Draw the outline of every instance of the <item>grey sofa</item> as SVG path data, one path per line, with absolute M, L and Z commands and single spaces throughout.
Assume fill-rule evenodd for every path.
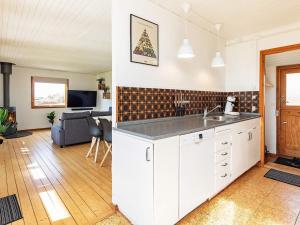
M 87 118 L 91 116 L 90 112 L 86 111 L 88 112 L 68 113 L 63 113 L 60 120 L 60 124 L 52 126 L 51 132 L 51 136 L 54 143 L 61 146 L 62 147 L 69 145 L 77 144 L 79 143 L 90 142 L 92 138 L 89 131 L 89 127 L 88 125 Z
M 87 118 L 91 117 L 112 116 L 111 107 L 108 112 L 98 111 L 94 111 L 90 112 L 88 111 L 84 112 L 70 113 L 63 113 L 60 119 L 60 124 L 52 126 L 51 131 L 51 136 L 54 144 L 60 145 L 60 147 L 64 147 L 64 146 L 82 143 L 90 142 L 92 139 L 89 128 L 88 122 Z

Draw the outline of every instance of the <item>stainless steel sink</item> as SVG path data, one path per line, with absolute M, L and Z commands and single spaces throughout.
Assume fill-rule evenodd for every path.
M 225 116 L 209 116 L 204 118 L 205 120 L 216 121 L 222 122 L 226 120 L 227 120 L 229 119 Z

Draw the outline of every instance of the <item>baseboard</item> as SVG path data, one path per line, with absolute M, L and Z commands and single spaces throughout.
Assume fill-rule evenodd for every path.
M 267 156 L 270 156 L 275 157 L 279 155 L 276 153 L 269 153 L 271 152 L 267 153 Z
M 22 129 L 18 131 L 38 131 L 47 130 L 51 130 L 51 127 L 48 127 L 44 128 L 40 128 L 26 129 Z

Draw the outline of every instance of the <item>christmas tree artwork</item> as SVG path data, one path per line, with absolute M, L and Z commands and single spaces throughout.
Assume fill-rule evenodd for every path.
M 145 29 L 142 34 L 139 40 L 138 44 L 133 52 L 134 54 L 148 57 L 155 58 L 156 58 L 156 55 L 153 49 L 153 47 L 150 40 L 149 36 L 146 30 L 147 29 Z

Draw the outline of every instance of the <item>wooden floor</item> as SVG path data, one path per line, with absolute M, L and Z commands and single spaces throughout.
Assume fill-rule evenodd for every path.
M 102 169 L 90 159 L 85 159 L 85 154 L 89 146 L 88 144 L 79 145 L 68 147 L 61 149 L 57 146 L 53 145 L 50 136 L 49 130 L 36 132 L 32 136 L 16 139 L 6 140 L 4 144 L 0 145 L 0 197 L 15 194 L 17 195 L 23 214 L 23 219 L 13 223 L 13 225 L 22 224 L 28 225 L 41 224 L 94 224 L 102 219 L 111 215 L 115 212 L 114 208 L 111 202 L 111 175 L 110 158 Z M 101 152 L 99 159 L 103 156 L 103 152 Z
M 110 160 L 101 168 L 90 159 L 85 159 L 85 154 L 90 144 L 77 145 L 62 149 L 52 144 L 49 131 L 39 131 L 28 137 L 18 139 L 8 140 L 0 147 L 0 197 L 16 194 L 22 209 L 23 219 L 13 223 L 22 225 L 49 224 L 95 224 L 100 221 L 101 225 L 130 224 L 116 212 L 111 202 L 111 173 Z M 300 188 L 265 178 L 264 174 L 268 171 L 268 167 L 280 168 L 269 161 L 264 169 L 256 167 L 245 174 L 213 199 L 201 206 L 177 224 L 184 225 L 220 225 L 285 225 L 300 225 Z M 98 162 L 102 157 L 104 152 L 101 152 Z

